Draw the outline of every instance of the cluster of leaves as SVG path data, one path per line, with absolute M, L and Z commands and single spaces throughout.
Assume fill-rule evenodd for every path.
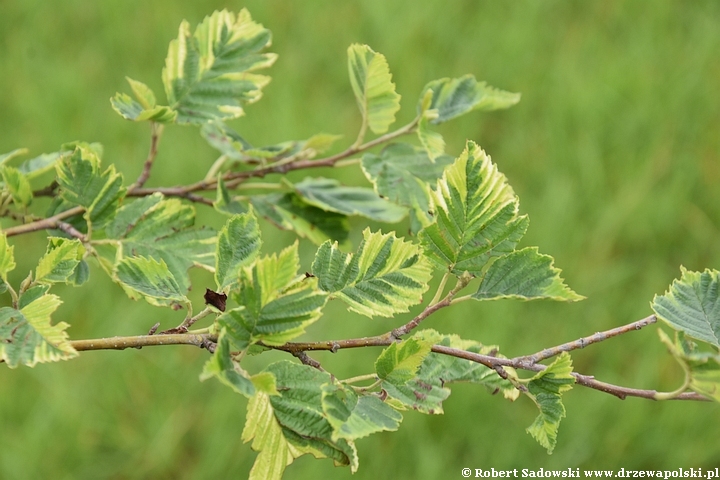
M 398 428 L 405 409 L 438 415 L 454 381 L 480 384 L 512 401 L 524 394 L 538 406 L 540 414 L 527 431 L 551 453 L 555 445 L 558 427 L 565 412 L 560 396 L 575 383 L 570 356 L 566 353 L 528 379 L 508 367 L 499 372 L 477 362 L 432 352 L 434 345 L 499 357 L 498 348 L 430 330 L 415 331 L 401 342 L 391 333 L 372 373 L 343 381 L 309 362 L 280 361 L 252 374 L 240 366 L 244 356 L 284 346 L 321 318 L 326 303 L 335 298 L 365 317 L 393 317 L 421 303 L 434 273 L 444 274 L 441 288 L 424 312 L 429 313 L 453 300 L 538 299 L 573 301 L 583 299 L 565 284 L 551 258 L 534 247 L 517 248 L 528 226 L 528 217 L 520 214 L 518 197 L 487 154 L 471 141 L 457 158 L 445 154 L 443 138 L 430 128 L 474 110 L 500 110 L 519 102 L 519 95 L 495 89 L 471 76 L 429 82 L 419 97 L 415 121 L 386 135 L 400 106 L 386 58 L 363 44 L 348 48 L 350 82 L 363 119 L 357 141 L 342 154 L 314 161 L 340 137 L 323 133 L 304 140 L 256 148 L 224 122 L 243 115 L 243 104 L 258 100 L 270 77 L 255 73 L 276 61 L 276 54 L 263 53 L 272 36 L 244 10 L 237 15 L 223 10 L 205 18 L 192 33 L 187 22 L 182 22 L 177 39 L 171 42 L 162 76 L 168 105 L 157 105 L 155 94 L 143 83 L 128 78 L 134 97 L 119 93 L 111 99 L 112 106 L 124 119 L 162 124 L 192 124 L 221 155 L 197 190 L 215 190 L 214 208 L 230 217 L 219 231 L 195 225 L 195 208 L 187 202 L 149 190 L 132 200 L 128 193 L 138 193 L 136 184 L 128 187 L 113 166 L 101 169 L 102 146 L 78 141 L 14 167 L 8 163 L 26 152 L 20 149 L 0 157 L 2 214 L 30 222 L 38 219 L 27 212 L 33 198 L 31 183 L 54 169 L 53 201 L 47 216 L 56 218 L 44 257 L 16 290 L 7 277 L 16 265 L 5 231 L 0 236 L 0 293 L 8 291 L 13 305 L 0 308 L 0 356 L 9 367 L 68 359 L 78 355 L 66 336 L 66 323 L 51 324 L 51 316 L 61 302 L 49 289 L 57 281 L 79 286 L 88 279 L 90 258 L 132 298 L 188 312 L 182 324 L 172 331 L 182 333 L 203 316 L 216 315 L 208 331 L 216 347 L 200 378 L 215 378 L 249 399 L 243 438 L 259 453 L 250 478 L 278 478 L 293 459 L 306 453 L 357 469 L 355 439 Z M 656 314 L 680 333 L 673 342 L 663 333 L 662 340 L 687 372 L 686 388 L 720 402 L 720 272 L 684 272 L 667 293 L 652 302 Z M 233 188 L 250 178 L 313 166 L 312 161 L 326 165 L 407 133 L 416 133 L 418 145 L 392 142 L 378 153 L 365 153 L 359 163 L 372 187 L 348 187 L 333 179 L 309 177 L 295 184 L 280 178 L 281 193 L 233 197 Z M 261 218 L 319 245 L 310 272 L 299 272 L 298 242 L 277 253 L 261 256 Z M 393 224 L 409 215 L 412 239 L 366 229 L 361 244 L 349 254 L 347 217 L 354 215 Z M 191 266 L 214 271 L 216 285 L 206 308 L 196 316 L 187 294 Z M 446 279 L 456 276 L 457 286 L 440 303 Z M 700 351 L 684 335 L 712 345 L 716 351 Z M 474 279 L 474 292 L 463 297 L 455 296 Z M 387 136 L 363 144 L 367 131 Z M 409 335 L 421 318 L 402 332 Z

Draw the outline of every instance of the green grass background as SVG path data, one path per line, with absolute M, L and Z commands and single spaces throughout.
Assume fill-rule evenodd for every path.
M 498 302 L 461 304 L 429 318 L 426 326 L 500 346 L 505 355 L 525 354 L 647 316 L 653 294 L 663 293 L 683 265 L 690 269 L 720 268 L 720 2 L 710 1 L 495 2 L 487 1 L 250 1 L 246 2 L 137 0 L 119 2 L 6 0 L 0 4 L 0 152 L 28 146 L 32 155 L 55 150 L 63 142 L 79 139 L 104 143 L 106 164 L 114 163 L 130 182 L 139 172 L 150 142 L 147 126 L 124 121 L 111 110 L 108 99 L 117 91 L 129 92 L 124 75 L 147 82 L 162 98 L 161 72 L 167 47 L 182 18 L 195 24 L 215 9 L 248 7 L 254 17 L 274 32 L 273 51 L 280 53 L 263 99 L 234 124 L 250 141 L 263 145 L 322 132 L 345 134 L 344 143 L 353 142 L 360 122 L 346 73 L 346 47 L 353 42 L 367 43 L 387 57 L 403 103 L 398 122 L 411 120 L 420 88 L 431 79 L 472 73 L 498 87 L 523 93 L 521 104 L 507 111 L 471 114 L 441 127 L 451 154 L 459 154 L 468 138 L 486 148 L 513 185 L 532 221 L 524 242 L 554 256 L 569 285 L 589 299 L 577 304 Z M 240 441 L 246 401 L 217 382 L 197 382 L 207 352 L 186 346 L 118 352 L 87 352 L 71 362 L 10 370 L 0 365 L 0 479 L 244 478 L 256 455 Z M 551 457 L 524 432 L 537 413 L 525 398 L 512 405 L 476 386 L 458 385 L 445 403 L 445 415 L 429 417 L 408 411 L 399 432 L 379 434 L 359 441 L 360 469 L 353 479 L 460 478 L 461 468 L 641 468 L 714 467 L 720 465 L 720 409 L 711 403 L 624 401 L 579 386 L 566 395 L 567 418 L 562 422 L 556 451 Z M 159 320 L 165 329 L 178 323 L 182 315 L 131 301 L 95 267 L 89 283 L 80 288 L 56 288 L 65 301 L 54 319 L 70 322 L 72 338 L 141 334 Z M 573 354 L 577 370 L 620 385 L 671 390 L 681 382 L 680 371 L 657 341 L 656 325 Z M 190 183 L 203 175 L 216 156 L 193 128 L 171 127 L 165 133 L 150 186 Z M 364 320 L 333 304 L 324 318 L 310 328 L 306 338 L 327 339 L 380 333 L 410 318 Z M 367 350 L 314 356 L 340 377 L 368 372 L 378 351 Z M 350 478 L 349 469 L 333 468 L 331 461 L 302 457 L 286 470 L 286 478 Z M 19 266 L 11 278 L 18 283 L 44 250 L 44 235 L 40 233 L 13 239 Z M 265 226 L 268 253 L 290 243 L 292 236 Z M 347 182 L 363 184 L 359 169 L 345 169 L 337 175 Z M 194 272 L 196 301 L 212 277 Z M 200 220 L 217 226 L 222 219 L 201 206 Z M 304 263 L 309 264 L 314 247 L 303 241 Z M 366 226 L 364 219 L 353 219 L 356 233 Z M 249 368 L 262 368 L 264 357 L 250 362 Z

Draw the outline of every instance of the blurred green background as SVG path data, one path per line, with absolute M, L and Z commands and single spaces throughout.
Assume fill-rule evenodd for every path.
M 114 163 L 130 182 L 139 173 L 149 145 L 148 126 L 124 121 L 111 110 L 108 99 L 117 91 L 129 92 L 124 75 L 146 82 L 162 97 L 160 75 L 167 47 L 183 18 L 195 24 L 215 9 L 247 7 L 255 19 L 274 31 L 273 51 L 280 54 L 262 101 L 247 108 L 247 116 L 233 124 L 254 144 L 268 144 L 323 132 L 344 134 L 345 145 L 354 140 L 360 120 L 347 78 L 345 49 L 353 42 L 366 43 L 387 56 L 403 104 L 397 126 L 412 119 L 418 93 L 427 80 L 470 73 L 500 88 L 523 93 L 522 102 L 508 111 L 470 114 L 441 127 L 450 154 L 459 154 L 468 138 L 480 143 L 509 178 L 532 222 L 522 245 L 535 245 L 555 258 L 568 284 L 589 299 L 576 304 L 501 302 L 460 304 L 428 319 L 425 326 L 498 345 L 506 355 L 524 354 L 645 317 L 654 294 L 663 293 L 683 265 L 690 269 L 720 268 L 720 1 L 493 2 L 472 0 L 440 1 L 249 1 L 245 2 L 140 0 L 95 2 L 79 1 L 4 0 L 0 5 L 0 152 L 28 146 L 32 155 L 55 151 L 62 142 L 79 139 L 105 144 L 105 164 Z M 116 352 L 87 352 L 71 362 L 10 370 L 0 365 L 0 479 L 245 478 L 256 455 L 240 439 L 247 401 L 215 381 L 197 382 L 207 352 L 181 346 Z M 551 457 L 524 432 L 537 413 L 527 398 L 511 404 L 475 386 L 458 385 L 445 403 L 445 415 L 428 417 L 408 411 L 399 432 L 379 434 L 359 441 L 360 469 L 353 478 L 460 478 L 461 468 L 641 468 L 714 467 L 720 465 L 720 407 L 705 403 L 624 400 L 579 387 L 566 395 L 567 418 L 562 422 L 556 451 Z M 182 312 L 167 312 L 130 300 L 95 267 L 88 285 L 55 289 L 66 300 L 54 318 L 70 323 L 71 338 L 141 334 L 158 320 L 166 329 L 180 322 Z M 655 325 L 573 354 L 577 370 L 621 385 L 672 390 L 681 382 L 680 371 L 659 344 Z M 193 128 L 167 128 L 150 185 L 179 185 L 201 178 L 216 156 Z M 334 304 L 305 337 L 327 339 L 381 333 L 411 317 L 365 320 Z M 314 355 L 340 377 L 369 372 L 377 350 Z M 286 478 L 350 478 L 350 471 L 305 456 L 287 469 Z M 19 266 L 11 279 L 18 283 L 44 250 L 43 233 L 13 239 Z M 265 226 L 268 253 L 292 241 L 293 236 Z M 210 275 L 195 272 L 195 300 L 211 281 Z M 364 183 L 358 168 L 339 172 L 346 182 Z M 201 206 L 200 220 L 216 226 L 223 220 Z M 303 240 L 304 262 L 308 265 L 314 248 Z M 262 368 L 266 355 L 250 362 L 248 368 Z M 352 219 L 356 232 L 366 225 L 363 219 Z

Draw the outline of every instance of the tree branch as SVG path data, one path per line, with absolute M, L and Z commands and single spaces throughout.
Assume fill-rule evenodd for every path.
M 47 218 L 39 220 L 26 224 L 8 228 L 3 230 L 7 237 L 24 234 L 41 230 L 53 228 L 58 228 L 58 222 L 73 216 L 80 214 L 84 212 L 84 208 L 80 206 L 77 206 Z
M 202 348 L 205 346 L 208 341 L 214 342 L 217 341 L 217 335 L 211 334 L 201 334 L 185 333 L 183 334 L 161 334 L 102 338 L 100 339 L 80 340 L 70 341 L 69 343 L 76 351 L 105 350 L 123 350 L 127 348 L 139 348 L 147 346 L 176 345 L 191 345 Z

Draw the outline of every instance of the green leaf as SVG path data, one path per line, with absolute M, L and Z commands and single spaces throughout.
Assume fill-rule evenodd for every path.
M 98 159 L 102 159 L 104 152 L 104 148 L 102 144 L 97 142 L 93 142 L 91 143 L 83 141 L 70 141 L 72 142 L 67 142 L 61 145 L 60 150 L 61 153 L 66 153 L 70 154 L 74 153 L 76 149 L 81 148 L 79 149 L 85 150 L 96 156 Z
M 420 366 L 424 359 L 430 352 L 432 344 L 417 338 L 411 338 L 399 343 L 394 343 L 385 349 L 380 355 L 375 363 L 375 368 L 379 378 L 386 382 L 401 385 L 409 381 L 415 377 Z
M 254 147 L 234 130 L 221 122 L 211 122 L 202 126 L 201 134 L 212 147 L 218 150 L 229 159 L 242 162 L 257 162 L 258 158 L 268 161 L 276 161 L 290 157 L 307 159 L 313 158 L 318 154 L 328 150 L 337 139 L 342 136 L 321 133 L 314 135 L 307 140 L 297 141 L 289 141 L 274 145 L 261 147 Z
M 273 194 L 253 196 L 249 199 L 257 212 L 280 229 L 295 231 L 298 236 L 307 238 L 318 246 L 327 240 L 337 241 L 342 245 L 346 244 L 349 236 L 349 224 L 346 216 L 333 212 L 327 212 L 304 202 L 299 196 L 293 193 L 286 194 Z
M 374 394 L 358 396 L 353 389 L 336 384 L 325 384 L 322 388 L 322 403 L 323 411 L 333 429 L 332 440 L 335 441 L 341 438 L 348 440 L 353 440 L 365 437 L 371 434 L 382 431 L 393 431 L 397 430 L 402 419 L 402 415 Z
M 178 37 L 170 43 L 163 75 L 163 81 L 170 106 L 178 112 L 177 122 L 201 124 L 212 120 L 237 118 L 244 113 L 241 104 L 257 101 L 261 96 L 261 89 L 270 81 L 268 77 L 251 72 L 271 66 L 278 57 L 273 53 L 258 53 L 271 44 L 271 33 L 253 20 L 247 10 L 243 9 L 237 16 L 227 10 L 217 11 L 205 18 L 191 36 L 189 22 L 183 21 L 180 26 Z
M 407 213 L 406 209 L 381 198 L 371 189 L 363 187 L 353 187 L 341 185 L 337 180 L 322 178 L 306 178 L 301 182 L 293 185 L 288 183 L 301 198 L 307 203 L 326 211 L 349 215 L 360 215 L 377 221 L 389 223 L 396 223 L 403 219 Z
M 189 300 L 183 295 L 175 278 L 162 259 L 158 262 L 154 258 L 139 257 L 124 258 L 117 263 L 116 270 L 116 278 L 123 286 L 130 297 L 134 299 L 138 298 L 137 294 L 141 295 L 150 303 L 157 306 L 171 306 L 179 304 L 188 304 Z
M 313 273 L 319 280 L 319 288 L 348 303 L 351 310 L 369 317 L 376 315 L 390 317 L 397 313 L 408 311 L 408 307 L 421 302 L 423 293 L 427 290 L 432 271 L 431 267 L 418 246 L 395 237 L 394 233 L 384 235 L 380 232 L 371 233 L 369 229 L 364 229 L 363 239 L 356 254 L 346 254 L 340 251 L 337 244 L 325 243 L 319 248 L 312 266 Z
M 342 135 L 320 133 L 312 136 L 310 138 L 303 142 L 302 149 L 304 151 L 313 152 L 307 155 L 307 158 L 314 158 L 316 154 L 324 153 L 330 149 L 336 141 L 343 137 Z
M 336 465 L 351 465 L 353 473 L 356 468 L 355 452 L 351 442 L 342 439 L 332 440 L 333 428 L 325 417 L 322 405 L 323 386 L 331 382 L 331 378 L 329 374 L 308 366 L 286 361 L 281 361 L 269 365 L 266 370 L 275 376 L 277 389 L 280 395 L 270 397 L 275 416 L 292 443 L 296 442 L 296 438 L 288 436 L 288 430 L 296 435 L 314 441 L 304 447 L 314 448 L 315 452 L 309 450 L 303 453 L 311 453 L 318 458 L 327 456 L 335 460 Z
M 437 111 L 437 116 L 429 121 L 437 125 L 474 110 L 488 111 L 508 108 L 520 101 L 520 94 L 500 90 L 490 86 L 483 82 L 478 82 L 471 74 L 455 79 L 445 78 L 429 82 L 425 87 L 418 106 L 418 112 L 421 113 L 429 109 Z M 423 105 L 423 100 L 428 91 L 432 91 L 432 99 L 429 105 Z
M 720 354 L 699 351 L 695 343 L 687 340 L 682 332 L 675 332 L 674 342 L 662 330 L 658 329 L 660 339 L 666 346 L 675 359 L 680 363 L 689 379 L 688 388 L 716 402 L 720 402 Z
M 506 399 L 513 400 L 517 399 L 520 391 L 509 381 L 501 378 L 496 371 L 476 362 L 438 353 L 430 353 L 423 362 L 417 375 L 429 384 L 444 386 L 451 383 L 471 383 L 483 385 L 492 393 L 501 392 Z M 498 347 L 493 345 L 484 345 L 475 341 L 462 339 L 456 335 L 442 335 L 433 330 L 423 330 L 416 333 L 413 338 L 423 339 L 436 345 L 446 346 L 474 353 L 504 358 L 498 351 Z M 504 370 L 513 371 L 509 366 Z
M 444 388 L 439 384 L 434 382 L 430 382 L 418 377 L 402 385 L 387 382 L 383 382 L 382 387 L 393 400 L 399 404 L 398 408 L 410 408 L 421 413 L 433 415 L 443 413 L 442 402 L 448 398 L 451 392 L 448 388 Z
M 68 342 L 65 330 L 69 325 L 63 322 L 51 326 L 51 315 L 62 302 L 56 295 L 42 295 L 18 310 L 8 307 L 0 307 L 0 356 L 11 369 L 23 364 L 32 367 L 38 363 L 52 362 L 69 359 L 77 356 L 77 352 Z
M 533 400 L 540 409 L 540 413 L 533 423 L 525 430 L 551 454 L 556 444 L 557 433 L 561 419 L 565 417 L 565 409 L 561 399 L 561 395 L 572 388 L 574 382 L 572 362 L 571 357 L 567 352 L 563 352 L 551 365 L 531 378 L 527 385 L 529 391 L 524 393 Z
M 61 151 L 40 155 L 39 156 L 26 161 L 21 164 L 18 169 L 29 181 L 47 172 L 55 169 L 56 165 L 62 158 L 71 154 L 73 152 Z
M 264 159 L 268 161 L 278 161 L 292 157 L 296 159 L 302 158 L 307 159 L 314 158 L 317 154 L 328 150 L 337 139 L 342 137 L 338 135 L 322 134 L 316 134 L 307 140 L 295 141 L 288 141 L 273 145 L 262 147 L 255 147 L 245 148 L 242 152 L 244 160 L 257 159 L 257 158 Z M 243 146 L 238 143 L 232 143 L 237 148 Z
M 230 194 L 225 185 L 225 183 L 219 174 L 217 180 L 216 200 L 213 204 L 213 207 L 219 212 L 231 216 L 239 214 L 243 214 L 248 211 L 247 207 L 243 204 L 233 199 Z
M 248 142 L 234 130 L 220 121 L 215 121 L 203 125 L 201 129 L 201 136 L 213 147 L 232 160 L 246 161 L 247 157 L 243 153 L 243 151 L 253 148 Z
M 436 110 L 431 110 L 424 113 L 418 124 L 417 131 L 418 139 L 432 161 L 444 154 L 445 142 L 441 134 L 433 131 L 428 127 L 431 119 L 435 118 Z
M 255 388 L 252 381 L 248 377 L 245 371 L 240 367 L 239 363 L 233 360 L 231 356 L 231 345 L 224 330 L 220 333 L 215 351 L 209 360 L 206 362 L 200 377 L 201 382 L 212 377 L 216 377 L 220 382 L 231 388 L 238 393 L 247 397 L 252 397 L 255 393 Z
M 126 78 L 135 96 L 141 105 L 145 109 L 153 109 L 156 105 L 156 98 L 154 92 L 145 84 L 141 82 L 134 80 L 127 76 Z
M 277 345 L 284 343 L 304 332 L 305 327 L 320 318 L 322 309 L 327 299 L 327 295 L 317 289 L 317 279 L 298 276 L 299 261 L 296 244 L 281 251 L 279 255 L 274 254 L 257 260 L 253 267 L 244 269 L 241 274 L 239 292 L 234 298 L 242 306 L 226 312 L 217 319 L 221 327 L 225 327 L 237 348 L 242 350 L 250 343 L 261 341 L 268 344 Z
M 263 392 L 259 392 L 249 400 L 245 427 L 241 436 L 244 442 L 253 441 L 252 448 L 260 452 L 250 473 L 250 479 L 279 479 L 285 467 L 298 457 L 308 453 L 318 458 L 332 458 L 336 465 L 350 465 L 353 472 L 357 469 L 357 457 L 353 443 L 342 439 L 332 440 L 333 429 L 324 414 L 322 400 L 323 386 L 331 381 L 330 375 L 307 366 L 284 361 L 268 365 L 267 372 L 275 375 L 278 395 L 269 395 Z
M 178 199 L 164 199 L 160 192 L 131 202 L 120 208 L 114 221 L 105 229 L 109 239 L 117 240 L 120 257 L 137 256 L 151 257 L 165 262 L 168 268 L 183 291 L 188 289 L 190 282 L 187 270 L 194 265 L 215 266 L 215 257 L 216 241 L 215 232 L 208 228 L 194 228 L 195 212 L 193 206 L 185 205 Z
M 467 382 L 483 385 L 492 393 L 501 391 L 504 397 L 514 401 L 520 393 L 509 381 L 502 379 L 495 371 L 476 362 L 436 353 L 426 353 L 413 378 L 403 384 L 384 381 L 382 387 L 394 401 L 407 408 L 411 408 L 426 414 L 443 414 L 442 402 L 449 397 L 451 391 L 446 386 L 451 383 Z M 437 344 L 471 352 L 502 357 L 495 346 L 485 346 L 477 342 L 464 340 L 455 335 L 442 335 L 433 330 L 422 330 L 404 342 L 413 341 L 425 345 Z
M 553 257 L 538 253 L 537 247 L 528 247 L 497 258 L 490 266 L 483 276 L 477 292 L 472 295 L 477 300 L 490 300 L 504 298 L 515 298 L 524 300 L 549 299 L 560 301 L 577 301 L 586 298 L 577 294 L 564 284 L 560 275 L 561 271 L 553 266 Z
M 0 154 L 0 165 L 5 163 L 14 158 L 25 155 L 30 151 L 26 148 L 20 148 L 4 154 Z
M 23 208 L 28 206 L 31 202 L 33 198 L 32 188 L 26 176 L 16 168 L 8 166 L 3 166 L 0 170 L 3 180 L 11 195 L 16 206 Z
M 177 112 L 166 106 L 156 106 L 156 98 L 153 91 L 149 87 L 143 83 L 127 77 L 126 78 L 138 101 L 131 99 L 128 95 L 117 93 L 111 100 L 111 104 L 114 110 L 124 118 L 128 120 L 137 121 L 141 121 L 148 120 L 161 123 L 170 123 L 174 122 L 177 116 Z
M 68 279 L 69 283 L 71 283 L 75 286 L 79 286 L 83 284 L 88 280 L 89 276 L 89 265 L 85 260 L 81 260 L 76 267 Z
M 285 469 L 295 458 L 291 451 L 291 446 L 283 434 L 282 429 L 276 420 L 269 396 L 263 392 L 259 392 L 249 399 L 247 410 L 246 421 L 242 434 L 243 442 L 253 440 L 251 447 L 259 453 L 250 472 L 249 480 L 280 480 Z
M 90 225 L 94 224 L 99 227 L 112 220 L 117 210 L 120 200 L 124 197 L 125 189 L 122 185 L 123 179 L 122 174 L 116 173 L 114 165 L 109 166 L 101 175 L 99 157 L 89 149 L 78 147 L 74 153 L 56 166 L 58 183 L 61 187 L 60 198 L 69 204 L 83 206 L 86 210 L 83 217 Z
M 363 118 L 363 132 L 368 125 L 373 132 L 377 134 L 386 132 L 391 124 L 395 121 L 395 114 L 400 108 L 400 95 L 396 93 L 387 61 L 383 55 L 375 52 L 366 45 L 353 44 L 348 49 L 348 67 L 351 84 L 360 110 Z
M 445 169 L 442 179 L 438 181 L 437 191 L 430 192 L 434 205 L 435 222 L 421 230 L 419 237 L 426 253 L 441 266 L 447 266 L 453 274 L 460 275 L 466 271 L 474 275 L 479 275 L 490 258 L 512 252 L 527 229 L 528 221 L 527 216 L 518 216 L 518 200 L 509 184 L 482 149 L 472 142 L 468 142 L 466 149 L 453 164 Z
M 43 296 L 48 292 L 50 288 L 50 284 L 38 284 L 29 288 L 20 294 L 18 304 L 18 308 L 21 310 L 26 306 Z
M 110 99 L 112 108 L 120 115 L 127 120 L 136 121 L 151 121 L 161 123 L 173 123 L 177 117 L 177 112 L 167 106 L 158 106 L 151 108 L 145 108 L 139 103 L 126 94 L 120 93 L 116 93 L 116 95 Z
M 720 348 L 720 271 L 707 269 L 702 273 L 689 271 L 681 267 L 682 277 L 674 280 L 668 291 L 662 296 L 655 296 L 651 305 L 657 316 L 675 329 L 683 332 L 691 337 L 711 344 Z
M 7 274 L 11 271 L 15 269 L 16 265 L 14 258 L 14 246 L 9 245 L 7 241 L 7 237 L 4 232 L 0 232 L 0 278 L 3 282 L 7 283 Z
M 85 248 L 79 240 L 71 240 L 55 237 L 49 237 L 49 243 L 45 254 L 40 260 L 36 270 L 35 281 L 47 283 L 66 282 L 72 282 L 76 273 L 75 271 L 83 257 L 85 252 Z
M 228 220 L 218 235 L 216 258 L 215 278 L 219 291 L 226 291 L 230 287 L 238 282 L 241 270 L 255 260 L 260 250 L 261 245 L 260 230 L 254 214 L 251 210 L 249 213 L 234 216 Z
M 425 150 L 405 143 L 387 145 L 378 155 L 370 153 L 363 156 L 362 167 L 366 177 L 372 182 L 377 193 L 395 203 L 411 208 L 416 215 L 425 218 L 430 207 L 429 200 L 429 189 L 435 186 L 437 180 L 441 177 L 445 167 L 455 160 L 448 155 L 443 155 L 432 161 Z

